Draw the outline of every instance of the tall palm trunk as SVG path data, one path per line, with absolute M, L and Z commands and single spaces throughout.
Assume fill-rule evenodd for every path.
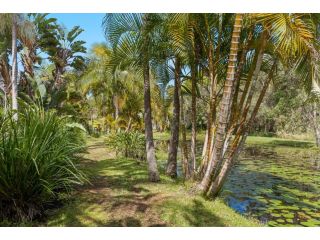
M 152 118 L 151 107 L 150 85 L 150 82 L 149 64 L 147 61 L 144 65 L 144 70 L 143 68 L 144 74 L 144 106 L 145 114 L 144 112 L 145 129 L 146 145 L 147 159 L 149 175 L 149 180 L 152 182 L 160 181 L 159 174 L 157 167 L 157 164 L 155 156 L 155 150 L 153 138 Z
M 237 115 L 238 111 L 238 99 L 240 88 L 241 76 L 242 72 L 245 62 L 247 54 L 249 49 L 249 45 L 250 45 L 252 40 L 254 27 L 252 27 L 249 32 L 248 37 L 245 43 L 241 53 L 240 58 L 235 77 L 235 85 L 233 89 L 234 93 L 232 104 L 232 109 L 230 119 L 231 119 L 231 123 L 234 123 L 236 120 Z
M 18 109 L 18 102 L 17 100 L 18 94 L 17 77 L 18 73 L 17 54 L 17 18 L 16 14 L 12 14 L 12 75 L 11 79 L 12 91 L 12 109 L 15 111 L 19 110 Z M 14 113 L 13 117 L 15 121 L 16 120 L 18 119 L 18 114 L 16 113 Z
M 184 100 L 183 95 L 181 89 L 181 83 L 180 86 L 180 90 L 179 88 L 180 94 L 180 120 L 181 126 L 180 124 L 181 132 L 181 138 L 180 145 L 182 160 L 182 165 L 184 178 L 187 179 L 191 177 L 190 167 L 189 160 L 187 143 L 186 134 L 186 123 L 184 111 Z
M 175 63 L 175 77 L 174 81 L 175 87 L 174 85 L 173 110 L 173 117 L 171 127 L 171 136 L 169 148 L 168 162 L 167 165 L 166 174 L 173 178 L 177 178 L 177 155 L 179 140 L 179 136 L 180 114 L 180 102 L 179 98 L 180 80 L 180 64 L 179 59 L 177 56 Z
M 117 95 L 115 95 L 117 94 L 113 95 L 113 102 L 115 111 L 114 114 L 114 119 L 117 120 L 119 116 L 119 100 Z
M 320 70 L 319 68 L 320 54 L 311 43 L 307 42 L 306 43 L 307 45 L 311 54 L 310 53 L 311 57 L 312 75 L 312 87 L 313 89 L 317 89 L 319 88 L 317 82 L 319 82 L 319 79 L 318 74 Z M 316 144 L 319 148 L 320 144 L 320 131 L 317 118 L 318 118 L 317 107 L 316 103 L 314 103 L 312 107 L 311 119 L 313 124 L 316 141 Z
M 196 112 L 197 114 L 196 107 L 196 68 L 195 63 L 192 63 L 191 74 L 192 82 L 191 93 L 192 97 L 191 102 L 191 123 L 192 127 L 191 144 L 191 160 L 192 174 L 194 174 L 196 169 Z
M 57 64 L 56 63 L 54 74 L 54 82 L 55 80 L 54 84 L 55 90 L 58 91 L 62 89 L 64 85 L 64 80 L 63 75 L 65 71 L 63 67 L 62 67 Z
M 228 65 L 227 75 L 225 83 L 224 88 L 219 115 L 219 120 L 214 140 L 214 144 L 212 152 L 210 156 L 210 161 L 207 168 L 204 176 L 199 186 L 200 190 L 205 194 L 209 189 L 215 168 L 217 164 L 221 159 L 225 140 L 226 135 L 227 121 L 230 113 L 232 96 L 232 92 L 235 76 L 235 71 L 237 59 L 237 54 L 239 46 L 239 40 L 242 26 L 242 22 L 243 14 L 236 14 L 231 43 Z
M 146 147 L 147 159 L 148 167 L 149 181 L 156 182 L 160 180 L 155 154 L 155 150 L 153 138 L 152 116 L 151 107 L 150 80 L 149 57 L 149 48 L 150 40 L 146 31 L 148 24 L 149 18 L 149 14 L 144 14 L 143 21 L 142 33 L 143 39 L 144 44 L 142 50 L 142 62 L 144 82 L 144 115 L 145 129 Z
M 216 103 L 217 103 L 216 99 L 217 77 L 216 70 L 217 66 L 220 56 L 220 50 L 222 38 L 221 34 L 222 30 L 221 24 L 219 22 L 219 35 L 216 54 L 216 59 L 214 62 L 214 55 L 213 57 L 214 47 L 213 42 L 210 31 L 207 19 L 206 20 L 207 31 L 209 38 L 208 63 L 209 68 L 210 88 L 209 110 L 207 114 L 207 127 L 205 141 L 203 148 L 202 161 L 201 165 L 199 169 L 199 176 L 202 177 L 206 168 L 207 168 L 208 160 L 212 146 L 212 138 L 214 131 L 214 122 L 216 118 Z

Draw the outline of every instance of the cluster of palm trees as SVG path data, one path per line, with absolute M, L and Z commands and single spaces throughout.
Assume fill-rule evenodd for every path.
M 24 94 L 33 100 L 39 96 L 43 104 L 47 107 L 56 108 L 61 107 L 62 97 L 66 89 L 67 82 L 65 74 L 69 67 L 76 71 L 84 68 L 85 62 L 83 55 L 86 51 L 84 44 L 85 42 L 76 39 L 83 30 L 77 26 L 68 31 L 62 26 L 57 23 L 57 19 L 48 17 L 48 14 L 0 14 L 0 18 L 1 22 L 0 27 L 1 44 L 0 55 L 0 81 L 2 100 L 6 112 L 8 104 L 7 98 L 11 95 L 11 106 L 14 111 L 18 111 L 18 95 Z M 21 72 L 17 67 L 22 66 Z M 14 114 L 14 118 L 17 119 L 17 114 Z M 42 70 L 48 69 L 47 73 Z
M 184 177 L 198 179 L 199 183 L 196 189 L 207 196 L 217 196 L 233 164 L 236 160 L 244 144 L 250 128 L 262 103 L 270 83 L 276 79 L 278 70 L 288 69 L 295 72 L 306 85 L 317 91 L 318 86 L 319 64 L 318 41 L 319 15 L 315 14 L 106 14 L 103 25 L 110 50 L 109 54 L 108 69 L 112 72 L 119 70 L 124 71 L 130 69 L 141 74 L 144 84 L 144 117 L 147 159 L 150 181 L 159 181 L 159 176 L 153 139 L 153 131 L 152 86 L 153 79 L 167 83 L 170 94 L 172 101 L 171 134 L 166 173 L 174 179 L 177 175 L 177 151 L 180 143 Z M 207 109 L 206 118 L 206 135 L 200 164 L 196 158 L 197 120 L 197 109 L 204 103 Z M 191 95 L 190 105 L 191 139 L 190 155 L 186 135 L 186 93 Z
M 84 42 L 76 39 L 83 30 L 77 26 L 67 31 L 46 14 L 1 14 L 0 37 L 0 84 L 4 109 L 8 106 L 7 96 L 12 96 L 11 105 L 15 112 L 18 107 L 17 95 L 22 96 L 26 95 L 34 101 L 38 96 L 46 109 L 51 108 L 68 111 L 73 107 L 73 114 L 88 115 L 93 123 L 93 115 L 98 115 L 92 106 L 99 107 L 104 120 L 103 125 L 108 125 L 110 129 L 123 129 L 127 131 L 144 128 L 146 141 L 146 152 L 150 181 L 155 182 L 160 180 L 153 137 L 154 128 L 163 131 L 167 129 L 171 130 L 166 173 L 173 178 L 177 177 L 178 147 L 180 147 L 183 176 L 187 179 L 191 178 L 198 181 L 196 189 L 207 196 L 217 196 L 233 164 L 237 159 L 271 82 L 276 81 L 279 76 L 278 71 L 294 72 L 306 88 L 317 95 L 319 91 L 319 14 L 149 14 L 106 14 L 102 24 L 108 43 L 95 45 L 88 61 L 84 57 L 85 49 Z M 206 132 L 201 159 L 197 159 L 197 134 L 200 125 L 199 120 L 205 125 Z M 191 142 L 187 141 L 187 127 L 191 128 Z M 18 72 L 19 58 L 24 70 Z M 92 97 L 96 101 L 90 106 Z M 312 116 L 317 116 L 316 109 Z

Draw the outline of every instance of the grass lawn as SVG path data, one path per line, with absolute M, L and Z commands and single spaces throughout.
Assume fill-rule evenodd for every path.
M 248 136 L 246 142 L 247 145 L 257 145 L 272 146 L 276 146 L 278 147 L 283 146 L 287 147 L 304 148 L 311 148 L 316 147 L 315 142 L 313 141 L 301 139 L 291 139 L 275 137 L 250 136 Z M 153 137 L 157 140 L 169 140 L 170 138 L 170 132 L 156 132 Z M 205 131 L 201 131 L 197 133 L 197 140 L 203 142 L 205 137 Z M 191 140 L 191 133 L 187 131 L 187 140 Z
M 84 156 L 85 168 L 91 177 L 91 184 L 80 188 L 75 192 L 71 196 L 63 207 L 48 212 L 48 221 L 40 225 L 47 226 L 261 226 L 258 222 L 253 219 L 249 219 L 238 214 L 228 207 L 219 199 L 213 201 L 191 194 L 188 190 L 193 183 L 187 182 L 185 183 L 180 180 L 175 181 L 161 174 L 161 182 L 157 183 L 149 183 L 147 179 L 146 163 L 138 163 L 133 160 L 114 156 L 105 146 L 102 137 L 98 139 L 90 139 L 88 145 L 88 153 Z

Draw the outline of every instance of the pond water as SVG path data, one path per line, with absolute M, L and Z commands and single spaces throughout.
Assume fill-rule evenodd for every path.
M 265 224 L 272 226 L 320 226 L 320 155 L 319 151 L 311 150 L 300 145 L 294 147 L 278 146 L 258 146 L 250 145 L 245 147 L 233 169 L 232 169 L 220 195 L 230 207 L 241 214 L 255 218 Z M 168 141 L 158 142 L 158 147 L 166 151 Z M 200 141 L 197 145 L 197 153 L 201 154 L 202 143 Z M 181 175 L 181 169 L 178 165 L 178 175 Z
M 320 226 L 320 161 L 318 157 L 319 153 L 311 152 L 306 149 L 298 149 L 275 147 L 247 146 L 243 152 L 231 172 L 222 190 L 221 195 L 230 206 L 238 212 L 245 215 L 251 216 L 270 226 Z

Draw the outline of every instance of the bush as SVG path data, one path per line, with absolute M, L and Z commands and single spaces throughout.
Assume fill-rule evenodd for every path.
M 0 116 L 0 218 L 12 221 L 29 221 L 43 214 L 45 209 L 55 203 L 59 196 L 59 193 L 64 192 L 68 193 L 77 184 L 82 184 L 86 179 L 82 173 L 76 166 L 77 155 L 83 148 L 84 140 L 77 126 L 73 125 L 68 125 L 67 119 L 60 117 L 54 112 L 46 111 L 36 106 L 32 106 L 25 105 L 19 113 L 17 121 L 12 120 L 12 112 L 8 117 Z
M 122 131 L 117 133 L 109 135 L 106 141 L 106 143 L 109 147 L 113 148 L 116 152 L 116 154 L 121 154 L 122 156 L 136 159 L 140 160 L 144 160 L 146 159 L 145 154 L 145 139 L 144 135 L 140 133 L 135 131 L 133 132 L 126 132 Z

